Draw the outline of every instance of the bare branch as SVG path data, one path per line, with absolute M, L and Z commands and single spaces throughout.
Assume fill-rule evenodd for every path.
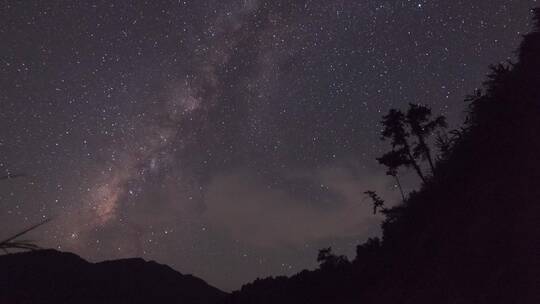
M 2 247 L 6 245 L 7 244 L 15 244 L 12 241 L 21 236 L 45 224 L 51 220 L 50 218 L 48 219 L 46 219 L 37 224 L 33 225 L 30 227 L 0 242 L 0 247 Z

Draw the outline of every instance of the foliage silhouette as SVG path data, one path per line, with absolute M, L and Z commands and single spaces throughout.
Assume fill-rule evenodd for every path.
M 427 138 L 431 135 L 438 129 L 446 128 L 447 124 L 444 116 L 441 115 L 432 120 L 430 120 L 432 113 L 431 109 L 429 107 L 422 105 L 409 104 L 409 108 L 406 115 L 406 120 L 407 124 L 410 128 L 411 135 L 414 135 L 418 141 L 413 150 L 413 154 L 416 158 L 420 157 L 427 160 L 430 166 L 433 175 L 435 171 L 435 167 L 431 151 L 427 143 Z
M 426 178 L 420 167 L 416 157 L 413 154 L 413 149 L 409 141 L 410 134 L 406 129 L 406 116 L 399 110 L 391 109 L 388 114 L 383 117 L 382 123 L 384 127 L 382 134 L 382 139 L 391 139 L 392 150 L 377 159 L 380 163 L 388 167 L 387 175 L 397 176 L 397 169 L 402 166 L 408 167 L 412 166 L 422 181 L 426 183 Z
M 387 167 L 387 174 L 395 178 L 403 199 L 405 199 L 397 173 L 400 166 L 408 167 L 412 167 L 424 183 L 426 182 L 426 177 L 421 168 L 419 161 L 423 160 L 427 160 L 433 175 L 435 170 L 435 165 L 431 150 L 427 142 L 428 138 L 438 130 L 446 128 L 447 126 L 444 116 L 438 116 L 431 120 L 432 112 L 428 106 L 414 104 L 410 103 L 406 114 L 396 109 L 392 109 L 383 118 L 382 123 L 384 127 L 381 135 L 383 140 L 387 139 L 391 139 L 392 150 L 386 153 L 377 159 L 379 163 Z M 412 141 L 411 137 L 416 138 L 415 142 Z
M 333 248 L 329 247 L 327 248 L 321 249 L 318 254 L 317 260 L 320 264 L 320 269 L 333 269 L 346 266 L 350 263 L 349 262 L 346 256 L 342 255 L 338 256 L 332 253 L 332 249 Z
M 368 190 L 363 193 L 365 194 L 372 200 L 373 206 L 373 214 L 376 214 L 379 207 L 384 213 L 385 208 L 384 205 L 384 201 L 376 192 L 371 190 Z

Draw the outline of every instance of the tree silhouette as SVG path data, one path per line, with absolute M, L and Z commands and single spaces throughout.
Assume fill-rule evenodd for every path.
M 376 160 L 389 168 L 389 172 L 394 173 L 397 168 L 401 166 L 405 166 L 407 167 L 412 166 L 423 182 L 427 181 L 421 169 L 414 156 L 408 139 L 410 135 L 406 129 L 406 116 L 399 110 L 391 109 L 388 114 L 383 117 L 382 123 L 384 127 L 382 134 L 382 140 L 389 139 L 391 140 L 392 150 Z
M 406 115 L 406 122 L 410 129 L 411 135 L 414 135 L 418 141 L 413 150 L 414 158 L 420 157 L 427 160 L 433 174 L 435 171 L 435 167 L 430 148 L 426 142 L 427 138 L 431 135 L 438 129 L 447 127 L 447 125 L 445 117 L 441 115 L 437 116 L 435 119 L 431 120 L 432 110 L 428 107 L 423 105 L 409 104 L 409 108 Z
M 382 134 L 382 140 L 391 139 L 392 150 L 386 153 L 377 159 L 379 163 L 387 167 L 387 174 L 395 178 L 403 198 L 405 199 L 397 173 L 398 168 L 402 166 L 407 167 L 412 167 L 425 184 L 426 178 L 420 167 L 419 160 L 427 160 L 433 174 L 435 170 L 435 164 L 427 140 L 436 130 L 446 128 L 447 125 L 444 116 L 440 115 L 433 119 L 431 118 L 432 112 L 430 108 L 423 105 L 409 104 L 409 108 L 405 114 L 399 110 L 391 109 L 388 114 L 383 117 L 382 123 L 384 127 Z M 416 142 L 409 141 L 411 136 L 415 136 Z
M 363 192 L 372 200 L 373 204 L 373 214 L 376 214 L 378 209 L 384 210 L 384 200 L 374 191 L 370 190 Z

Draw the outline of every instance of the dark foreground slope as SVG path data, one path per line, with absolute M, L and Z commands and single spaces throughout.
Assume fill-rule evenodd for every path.
M 247 284 L 227 298 L 226 303 L 468 303 L 540 303 L 540 10 L 535 10 L 536 26 L 533 32 L 525 36 L 518 53 L 518 62 L 494 66 L 485 84 L 485 89 L 475 93 L 466 100 L 470 105 L 467 122 L 450 137 L 434 173 L 419 190 L 410 194 L 402 204 L 385 212 L 386 218 L 383 224 L 383 241 L 373 240 L 358 247 L 356 259 L 350 263 L 336 256 L 326 261 L 319 270 L 302 272 L 290 278 L 270 278 Z
M 214 303 L 226 295 L 225 293 L 209 285 L 202 280 L 190 275 L 183 275 L 167 266 L 158 264 L 154 262 L 147 262 L 142 259 L 128 259 L 95 263 L 90 263 L 73 254 L 60 252 L 53 250 L 40 250 L 40 251 L 12 254 L 0 256 L 0 303 L 187 303 Z

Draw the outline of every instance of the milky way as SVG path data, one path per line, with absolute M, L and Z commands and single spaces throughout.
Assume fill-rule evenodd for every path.
M 0 217 L 5 235 L 48 217 L 54 219 L 31 235 L 40 245 L 75 252 L 92 261 L 138 256 L 168 264 L 181 272 L 192 273 L 227 291 L 257 277 L 292 273 L 315 266 L 317 249 L 332 245 L 337 252 L 352 255 L 355 245 L 379 233 L 380 216 L 374 216 L 362 191 L 375 189 L 389 202 L 397 202 L 400 194 L 374 159 L 389 147 L 379 140 L 380 118 L 388 109 L 414 102 L 430 105 L 435 112 L 447 115 L 453 127 L 461 122 L 465 105 L 462 97 L 479 87 L 489 64 L 511 59 L 520 39 L 529 27 L 529 9 L 537 3 L 533 0 L 449 1 L 410 1 L 348 0 L 318 1 L 209 0 L 198 1 L 3 1 L 0 13 L 0 169 L 8 173 L 25 173 L 27 177 L 3 182 L 0 186 Z M 406 191 L 411 191 L 418 182 L 403 171 Z

